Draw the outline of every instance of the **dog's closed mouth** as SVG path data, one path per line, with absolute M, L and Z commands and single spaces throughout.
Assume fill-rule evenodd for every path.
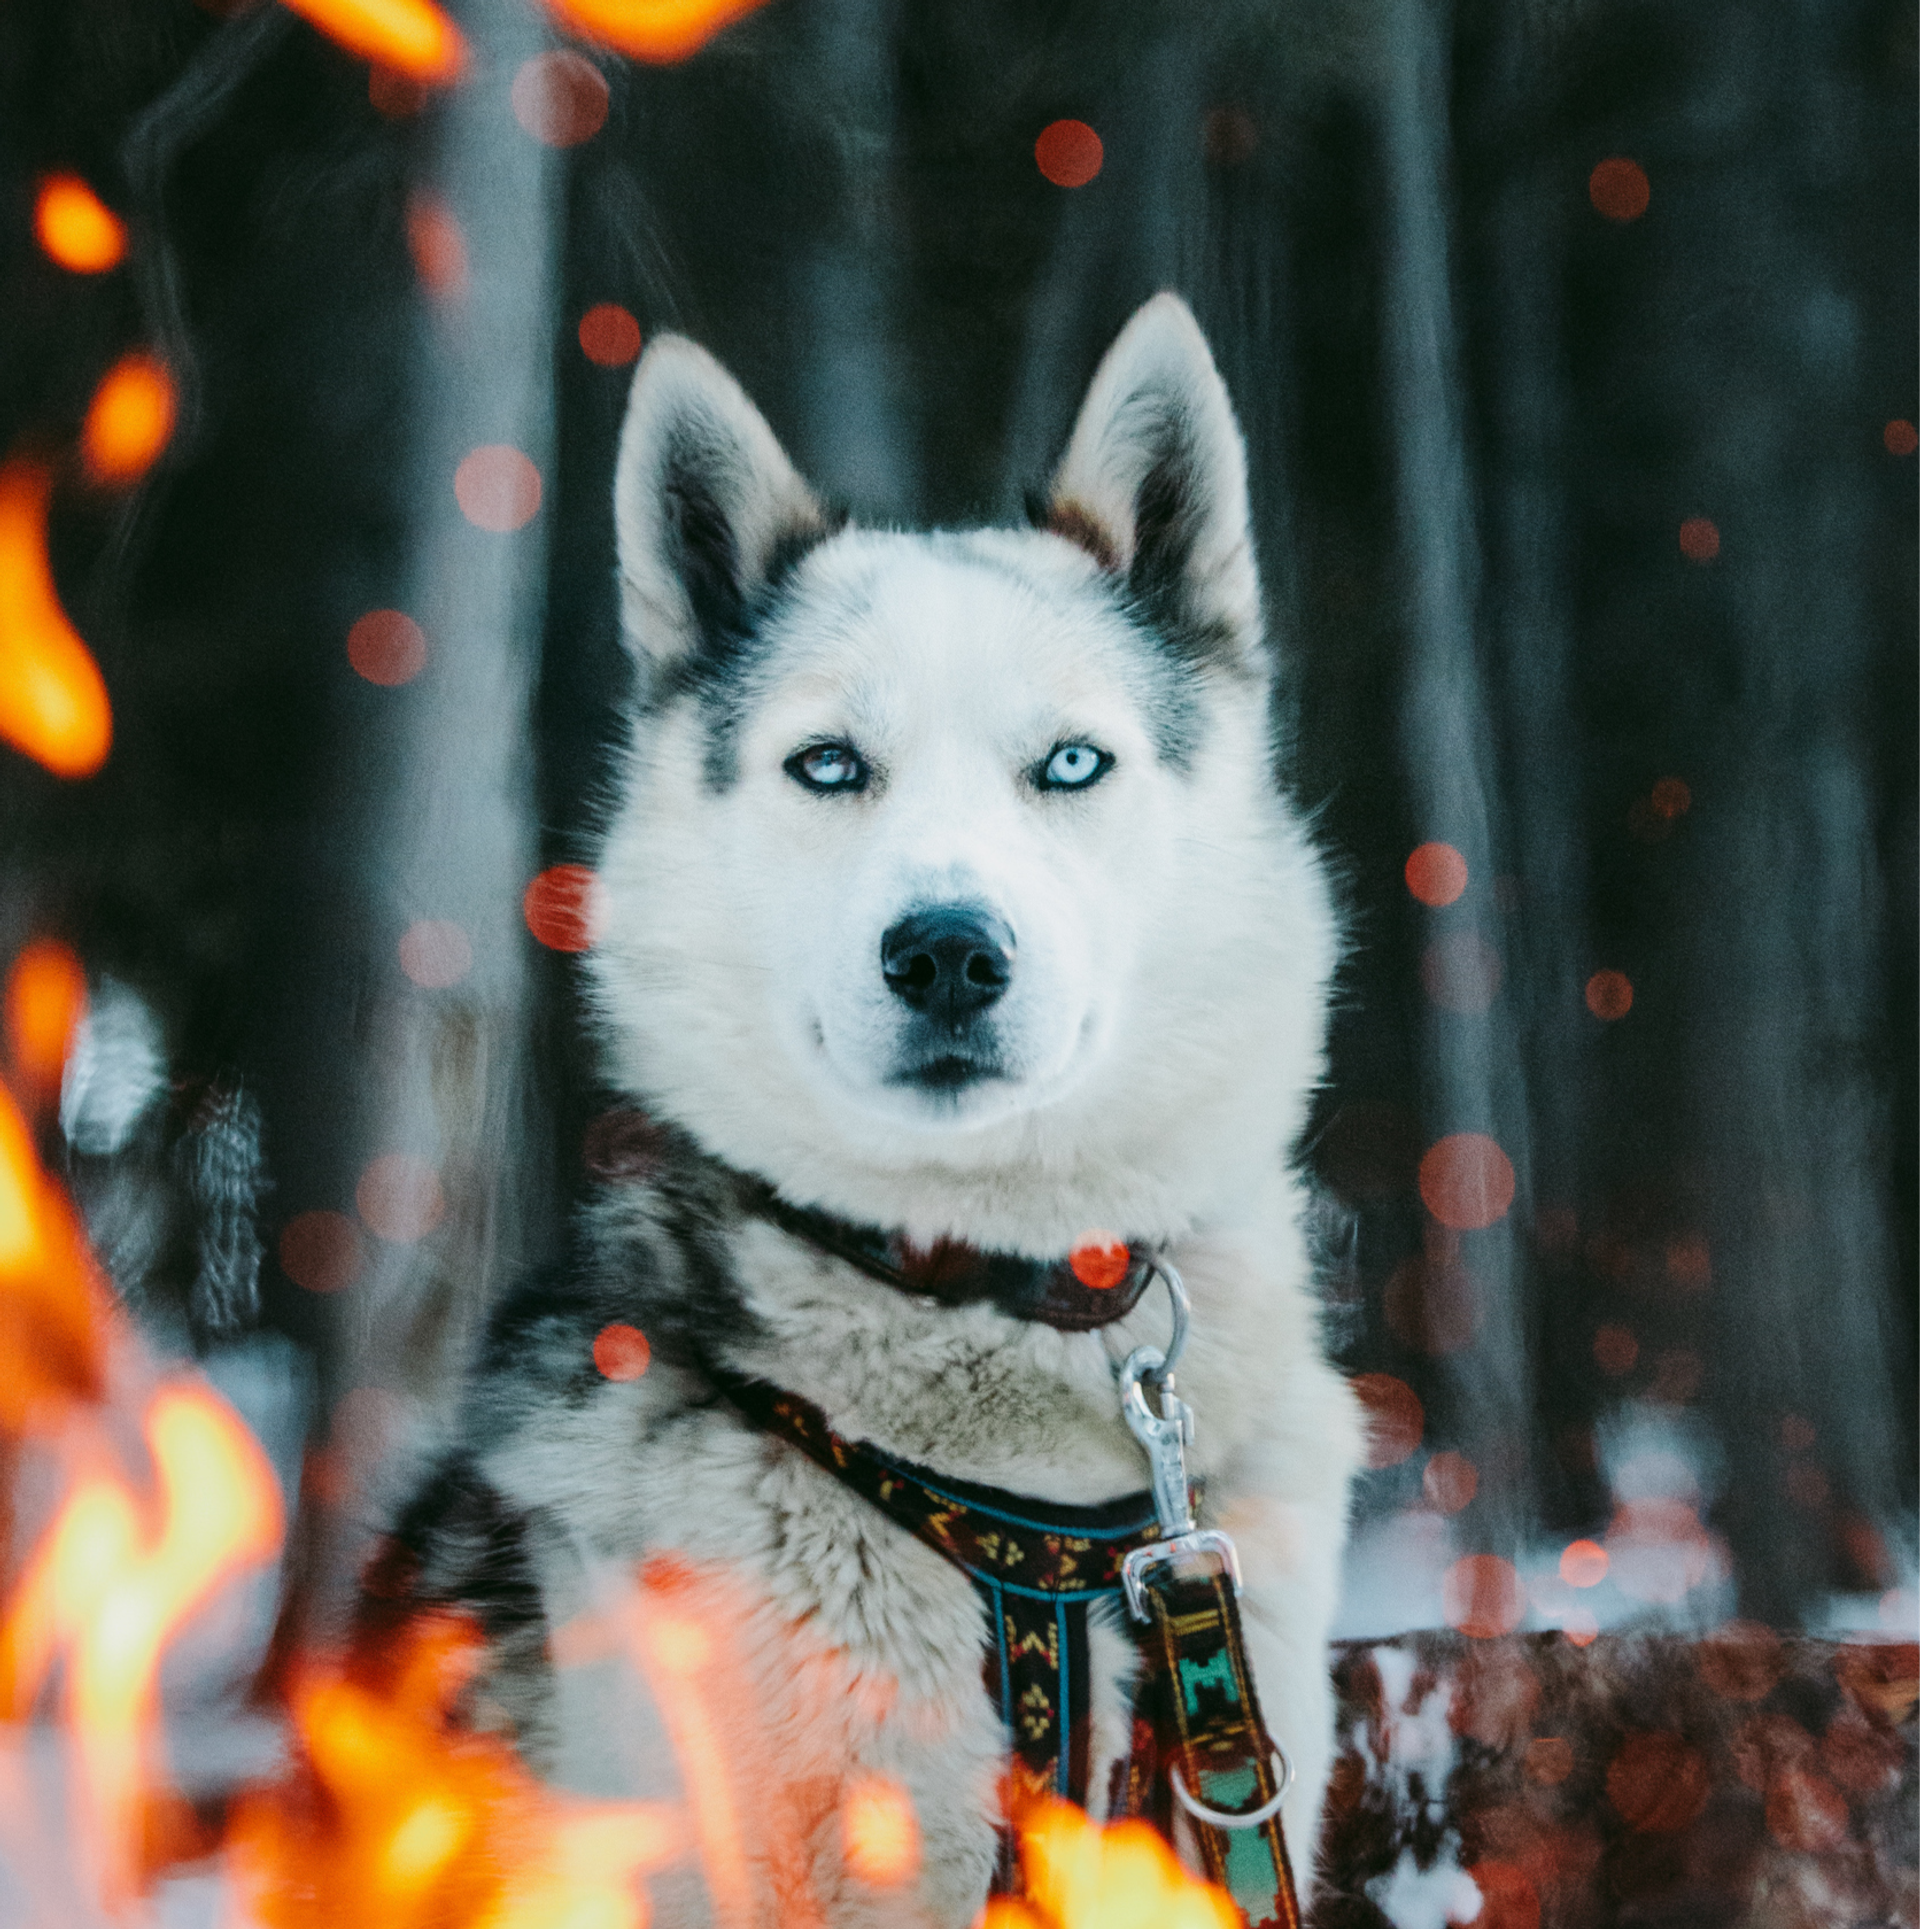
M 983 1059 L 955 1053 L 948 1053 L 904 1068 L 895 1074 L 891 1082 L 935 1092 L 957 1092 L 977 1083 L 1006 1076 L 1005 1068 L 996 1059 Z

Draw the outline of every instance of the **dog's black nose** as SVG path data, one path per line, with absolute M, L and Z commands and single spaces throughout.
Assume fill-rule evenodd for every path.
M 1012 967 L 1013 936 L 1005 924 L 988 912 L 968 905 L 945 905 L 915 913 L 892 926 L 882 938 L 881 963 L 890 990 L 914 1010 L 943 1025 L 956 1028 L 996 1001 L 1007 989 Z

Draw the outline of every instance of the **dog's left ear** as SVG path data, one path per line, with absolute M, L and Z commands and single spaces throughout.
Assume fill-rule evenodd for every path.
M 1249 523 L 1244 446 L 1226 391 L 1192 311 L 1177 296 L 1163 292 L 1138 309 L 1112 344 L 1094 376 L 1045 506 L 1044 525 L 1080 544 L 1120 579 L 1174 646 L 1200 660 L 1252 671 L 1260 666 L 1261 604 Z
M 812 544 L 831 531 L 832 521 L 796 472 L 766 421 L 731 375 L 710 354 L 682 336 L 663 335 L 650 345 L 635 376 L 617 460 L 614 503 L 625 641 L 643 667 L 679 668 L 705 653 L 722 655 L 746 633 L 755 597 Z

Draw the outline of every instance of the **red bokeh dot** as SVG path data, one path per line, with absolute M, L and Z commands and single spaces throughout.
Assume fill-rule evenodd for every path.
M 1623 1325 L 1607 1324 L 1598 1328 L 1593 1339 L 1593 1354 L 1602 1371 L 1617 1378 L 1630 1372 L 1638 1361 L 1639 1342 L 1631 1330 Z
M 425 666 L 429 649 L 422 629 L 414 620 L 397 610 L 379 609 L 365 613 L 349 628 L 346 651 L 352 668 L 363 678 L 382 687 L 394 687 L 411 681 Z
M 1472 1502 L 1477 1492 L 1479 1476 L 1474 1463 L 1464 1455 L 1449 1451 L 1434 1454 L 1423 1471 L 1422 1490 L 1427 1501 L 1437 1512 L 1448 1515 L 1459 1513 Z
M 1890 454 L 1901 457 L 1912 455 L 1920 445 L 1920 431 L 1913 422 L 1905 419 L 1893 419 L 1886 424 L 1883 431 L 1883 444 Z
M 445 1216 L 446 1203 L 437 1172 L 431 1163 L 410 1153 L 396 1152 L 375 1157 L 364 1169 L 355 1189 L 355 1202 L 363 1222 L 380 1237 L 394 1243 L 412 1243 L 434 1230 Z
M 510 99 L 515 119 L 528 134 L 545 144 L 562 148 L 577 145 L 596 135 L 608 117 L 609 85 L 600 70 L 586 57 L 568 50 L 539 54 L 521 63 L 511 84 Z
M 1438 908 L 1455 902 L 1465 890 L 1469 874 L 1466 860 L 1456 848 L 1447 843 L 1433 841 L 1420 844 L 1407 858 L 1404 874 L 1408 889 L 1416 899 L 1432 908 Z
M 1599 1631 L 1597 1619 L 1591 1612 L 1583 1607 L 1577 1607 L 1567 1614 L 1562 1626 L 1562 1635 L 1573 1646 L 1583 1648 L 1596 1639 Z
M 1652 788 L 1650 800 L 1653 810 L 1663 817 L 1670 819 L 1685 814 L 1691 806 L 1691 791 L 1685 781 L 1676 777 L 1667 777 L 1656 781 Z
M 408 248 L 420 281 L 434 296 L 450 300 L 465 294 L 468 280 L 468 259 L 464 235 L 456 217 L 437 197 L 418 193 L 409 200 L 405 220 Z
M 1698 1235 L 1684 1235 L 1667 1242 L 1664 1254 L 1665 1271 L 1670 1282 L 1685 1291 L 1695 1292 L 1705 1290 L 1712 1282 L 1711 1250 L 1706 1239 Z
M 1095 1290 L 1111 1289 L 1125 1281 L 1131 1268 L 1131 1253 L 1126 1243 L 1110 1233 L 1094 1232 L 1084 1235 L 1069 1253 L 1069 1266 L 1074 1276 L 1082 1285 Z
M 583 352 L 589 360 L 602 367 L 620 367 L 632 363 L 639 355 L 642 338 L 637 320 L 628 309 L 618 303 L 602 302 L 589 307 L 578 325 L 578 339 Z
M 1424 1410 L 1416 1392 L 1401 1379 L 1389 1374 L 1373 1373 L 1358 1375 L 1351 1383 L 1367 1414 L 1367 1466 L 1378 1469 L 1400 1464 L 1419 1447 L 1424 1431 Z
M 1525 1870 L 1513 1863 L 1491 1860 L 1476 1862 L 1466 1872 L 1481 1893 L 1481 1911 L 1472 1918 L 1471 1929 L 1540 1929 L 1543 1909 L 1533 1882 Z
M 1673 1834 L 1688 1827 L 1704 1809 L 1711 1791 L 1711 1775 L 1704 1757 L 1680 1736 L 1663 1730 L 1628 1735 L 1609 1765 L 1605 1782 L 1610 1803 L 1634 1831 Z
M 1720 533 L 1715 522 L 1703 517 L 1689 517 L 1681 523 L 1678 536 L 1679 549 L 1687 559 L 1698 564 L 1708 564 L 1718 556 L 1721 544 Z
M 1527 1746 L 1524 1761 L 1524 1771 L 1528 1779 L 1541 1786 L 1556 1786 L 1567 1779 L 1574 1767 L 1574 1753 L 1571 1743 L 1563 1736 L 1543 1736 L 1532 1739 Z
M 1622 157 L 1608 157 L 1594 168 L 1589 179 L 1589 196 L 1595 210 L 1611 221 L 1623 223 L 1635 220 L 1645 213 L 1650 202 L 1650 185 L 1646 173 L 1635 161 Z
M 341 1213 L 317 1209 L 296 1215 L 283 1227 L 278 1244 L 278 1256 L 283 1273 L 297 1285 L 312 1293 L 333 1293 L 354 1285 L 363 1268 L 364 1254 L 359 1230 Z
M 1631 982 L 1624 973 L 1611 969 L 1604 969 L 1593 973 L 1585 987 L 1585 1001 L 1590 1012 L 1599 1019 L 1610 1022 L 1624 1017 L 1632 1007 L 1634 995 Z
M 1496 1638 L 1512 1631 L 1525 1616 L 1525 1596 L 1516 1570 L 1510 1562 L 1492 1555 L 1471 1555 L 1457 1560 L 1447 1569 L 1442 1582 L 1443 1610 L 1447 1624 L 1476 1639 Z
M 594 1338 L 592 1353 L 596 1369 L 608 1380 L 622 1382 L 636 1380 L 645 1373 L 650 1362 L 650 1346 L 643 1333 L 631 1324 L 612 1322 L 603 1327 Z
M 1049 124 L 1035 141 L 1035 159 L 1042 175 L 1058 187 L 1077 188 L 1093 180 L 1100 173 L 1104 156 L 1103 144 L 1095 130 L 1083 121 L 1063 118 Z
M 454 479 L 456 497 L 467 520 L 477 527 L 494 533 L 509 533 L 523 527 L 539 509 L 543 489 L 539 470 L 526 454 L 512 445 L 481 445 L 468 453 L 459 464 Z
M 1849 1836 L 1849 1812 L 1845 1797 L 1823 1775 L 1811 1769 L 1791 1767 L 1776 1775 L 1766 1793 L 1765 1816 L 1768 1831 L 1783 1848 L 1803 1854 L 1819 1854 L 1838 1848 Z
M 1726 1623 L 1699 1641 L 1695 1650 L 1696 1666 L 1701 1677 L 1711 1691 L 1726 1700 L 1750 1703 L 1761 1701 L 1770 1693 L 1785 1671 L 1787 1654 L 1777 1632 L 1761 1623 L 1737 1620 Z
M 398 957 L 404 974 L 417 985 L 431 989 L 445 988 L 459 982 L 470 971 L 473 960 L 472 945 L 462 925 L 449 920 L 419 920 L 409 926 L 398 942 Z
M 1467 1132 L 1448 1135 L 1431 1146 L 1420 1160 L 1418 1189 L 1429 1212 L 1443 1225 L 1457 1231 L 1476 1230 L 1493 1225 L 1508 1212 L 1515 1194 L 1515 1174 L 1510 1160 L 1496 1141 L 1483 1133 Z
M 1559 1571 L 1562 1579 L 1574 1588 L 1585 1588 L 1597 1585 L 1606 1577 L 1610 1558 L 1599 1544 L 1589 1539 L 1577 1539 L 1564 1548 L 1559 1561 Z
M 592 946 L 596 879 L 589 867 L 564 863 L 542 871 L 532 880 L 523 896 L 523 915 L 528 929 L 544 947 L 577 954 Z

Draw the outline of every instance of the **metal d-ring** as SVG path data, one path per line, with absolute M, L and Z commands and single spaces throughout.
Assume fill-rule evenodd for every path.
M 1246 1830 L 1259 1827 L 1279 1811 L 1294 1779 L 1294 1771 L 1289 1758 L 1279 1744 L 1270 1740 L 1269 1745 L 1272 1757 L 1278 1763 L 1281 1773 L 1278 1791 L 1256 1810 L 1240 1814 L 1234 1814 L 1212 1808 L 1194 1798 L 1187 1790 L 1177 1764 L 1168 1765 L 1172 1792 L 1183 1807 L 1194 1817 L 1210 1826 L 1224 1830 Z

